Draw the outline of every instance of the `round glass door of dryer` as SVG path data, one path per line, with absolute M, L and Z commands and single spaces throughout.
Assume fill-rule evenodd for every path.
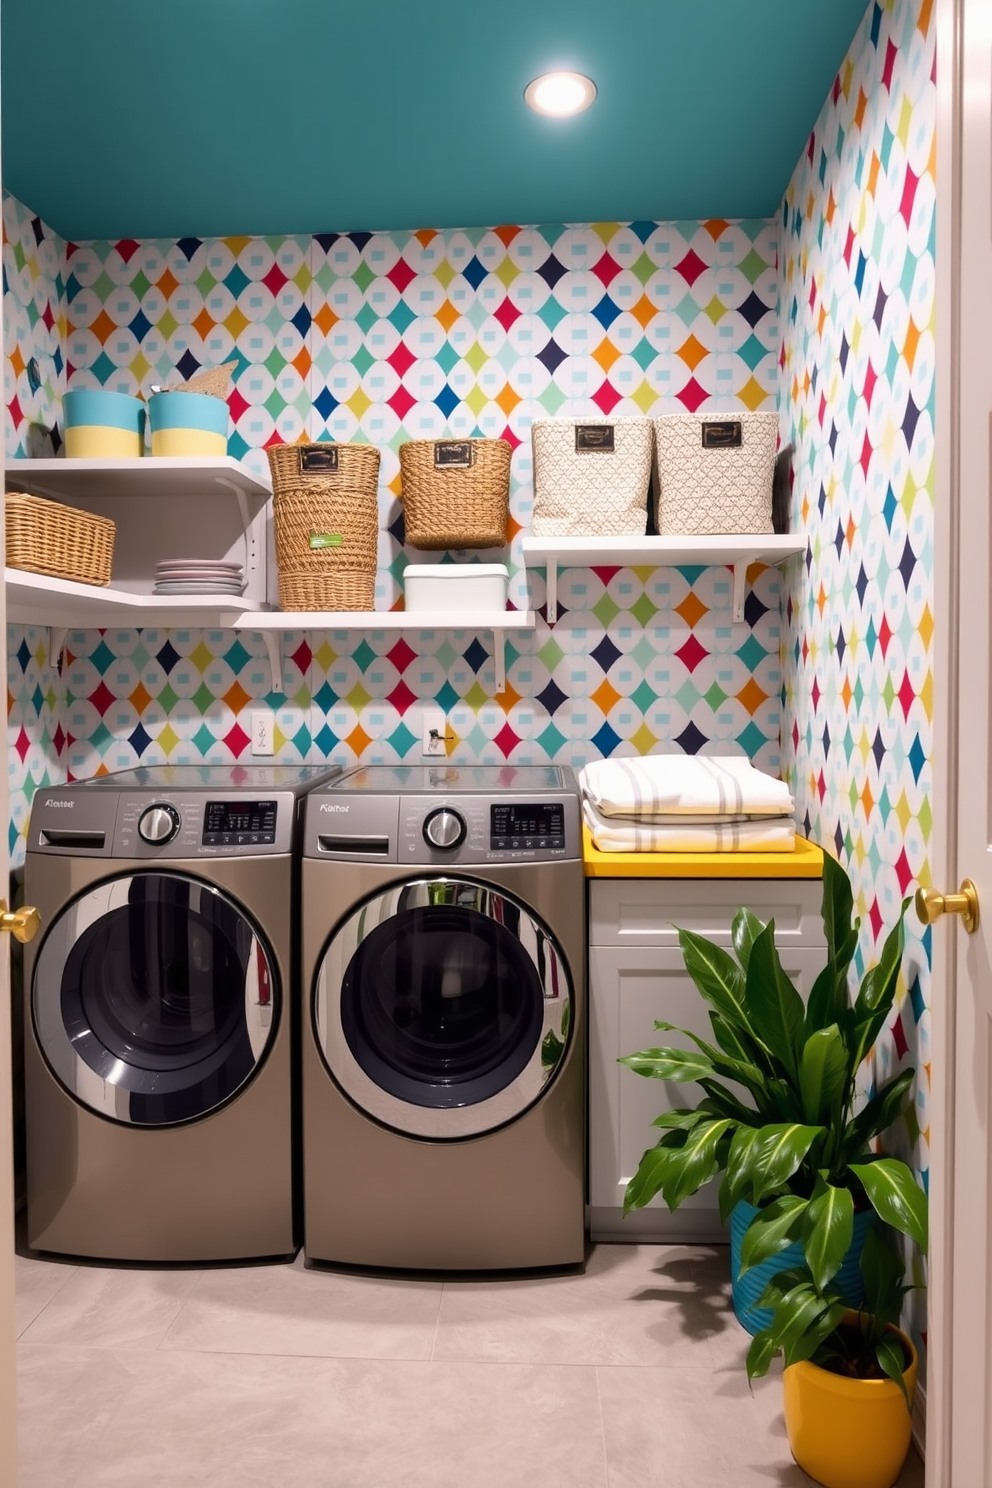
M 172 1125 L 198 1119 L 226 1104 L 251 1080 L 265 1058 L 278 1022 L 279 990 L 274 955 L 242 907 L 213 886 L 185 874 L 150 872 L 121 876 L 94 887 L 69 904 L 55 920 L 39 952 L 32 983 L 32 1014 L 37 1041 L 53 1073 L 76 1101 L 110 1120 L 145 1127 Z
M 445 1140 L 475 1136 L 511 1122 L 539 1099 L 565 1059 L 573 1020 L 572 989 L 567 966 L 548 929 L 508 892 L 465 879 L 431 878 L 391 887 L 360 904 L 332 936 L 316 972 L 312 1011 L 316 1040 L 329 1072 L 352 1102 L 376 1121 L 403 1134 Z

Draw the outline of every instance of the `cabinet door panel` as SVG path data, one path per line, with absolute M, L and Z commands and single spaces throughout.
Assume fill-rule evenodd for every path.
M 672 947 L 678 950 L 677 926 L 695 931 L 727 946 L 731 945 L 730 924 L 739 905 L 746 904 L 763 920 L 775 919 L 777 944 L 781 952 L 790 945 L 817 947 L 823 944 L 821 915 L 822 887 L 820 880 L 633 880 L 594 880 L 589 884 L 590 939 L 593 944 Z
M 719 1230 L 716 1184 L 707 1185 L 672 1217 L 660 1195 L 642 1216 L 620 1217 L 625 1187 L 645 1150 L 661 1136 L 653 1121 L 663 1110 L 696 1103 L 699 1087 L 639 1076 L 617 1061 L 620 1056 L 664 1043 L 693 1047 L 683 1036 L 655 1031 L 656 1018 L 679 1024 L 712 1042 L 707 1006 L 686 973 L 680 952 L 595 946 L 590 949 L 590 1202 L 592 1238 L 621 1237 L 626 1223 L 630 1238 L 694 1238 L 702 1238 Z M 784 948 L 781 952 L 783 966 L 805 997 L 823 963 L 822 951 Z

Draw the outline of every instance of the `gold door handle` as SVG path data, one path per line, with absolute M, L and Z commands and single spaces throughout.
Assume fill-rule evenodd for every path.
M 15 911 L 8 911 L 5 899 L 0 899 L 0 932 L 12 933 L 19 942 L 25 943 L 33 939 L 41 925 L 41 917 L 39 912 L 34 906 L 24 906 Z
M 933 889 L 919 888 L 915 900 L 917 914 L 922 922 L 931 925 L 945 913 L 961 915 L 964 928 L 968 934 L 974 933 L 979 924 L 979 903 L 977 890 L 972 880 L 967 878 L 962 881 L 959 892 L 944 895 Z

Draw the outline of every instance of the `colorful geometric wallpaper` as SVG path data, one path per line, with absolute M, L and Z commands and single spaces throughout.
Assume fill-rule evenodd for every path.
M 776 406 L 778 333 L 775 223 L 710 221 L 237 240 L 65 245 L 66 376 L 71 387 L 102 385 L 133 392 L 235 359 L 230 449 L 254 470 L 267 470 L 264 445 L 301 435 L 372 441 L 382 449 L 377 609 L 397 607 L 405 565 L 397 448 L 403 438 L 477 434 L 505 437 L 512 443 L 510 604 L 541 610 L 544 573 L 526 573 L 518 555 L 533 505 L 529 429 L 535 414 L 639 416 L 657 410 Z M 731 621 L 731 571 L 601 568 L 562 573 L 558 622 L 506 637 L 507 690 L 496 697 L 491 636 L 470 631 L 314 633 L 283 637 L 285 695 L 273 693 L 267 655 L 260 635 L 201 631 L 70 633 L 51 740 L 73 776 L 141 761 L 247 757 L 250 708 L 262 698 L 277 711 L 277 747 L 282 758 L 419 761 L 422 707 L 442 705 L 450 721 L 454 760 L 585 762 L 590 757 L 658 748 L 738 747 L 775 773 L 781 748 L 780 573 L 764 569 L 752 583 L 742 623 Z M 8 256 L 32 219 L 8 199 Z M 24 447 L 25 408 L 8 406 L 8 447 Z M 18 686 L 21 637 L 14 632 L 8 647 L 14 696 Z M 15 859 L 29 802 L 19 799 L 12 812 Z M 55 280 L 44 291 L 17 280 L 7 294 L 59 295 Z
M 935 30 L 932 0 L 892 0 L 871 5 L 787 191 L 781 214 L 782 439 L 795 441 L 793 523 L 809 535 L 808 559 L 787 569 L 783 768 L 796 793 L 800 821 L 849 865 L 863 922 L 861 964 L 874 953 L 915 884 L 930 882 L 934 602 L 933 563 L 935 312 Z M 927 1182 L 930 1073 L 930 939 L 911 910 L 906 920 L 905 995 L 890 1036 L 876 1050 L 876 1079 L 885 1079 L 905 1060 L 921 1070 L 907 1131 L 894 1134 Z

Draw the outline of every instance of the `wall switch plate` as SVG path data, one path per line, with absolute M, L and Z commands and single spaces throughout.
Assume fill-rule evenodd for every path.
M 446 717 L 443 711 L 435 709 L 425 709 L 423 715 L 423 731 L 422 752 L 424 757 L 445 757 L 447 724 Z
M 255 709 L 251 714 L 251 752 L 253 756 L 272 756 L 274 752 L 274 713 L 270 710 Z

